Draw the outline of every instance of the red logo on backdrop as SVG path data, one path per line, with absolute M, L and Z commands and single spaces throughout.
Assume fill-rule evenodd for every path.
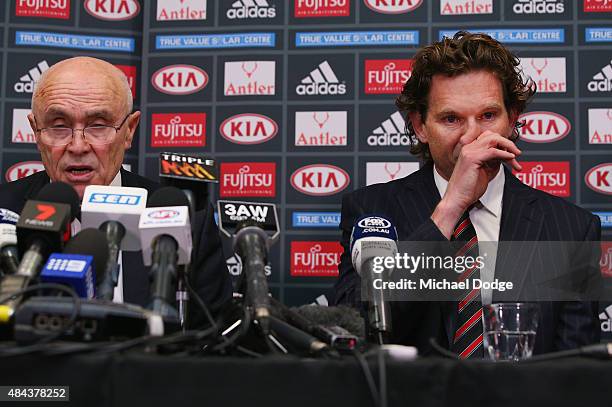
M 295 0 L 294 3 L 295 8 L 294 15 L 297 18 L 337 17 L 341 17 L 350 16 L 350 0 Z
M 44 171 L 45 170 L 42 162 L 38 161 L 28 161 L 24 162 L 20 162 L 13 165 L 8 169 L 5 175 L 5 179 L 9 182 L 17 180 L 28 176 L 40 171 Z
M 409 59 L 386 59 L 382 60 L 365 60 L 365 70 L 364 89 L 366 94 L 397 94 L 401 92 L 404 85 L 411 75 L 412 71 L 413 60 Z
M 153 113 L 152 120 L 151 147 L 202 147 L 206 145 L 206 113 Z
M 21 17 L 36 17 L 60 19 L 70 19 L 70 0 L 16 0 L 16 16 Z
M 520 138 L 525 141 L 536 143 L 545 143 L 554 142 L 562 139 L 568 135 L 571 129 L 571 125 L 568 119 L 561 115 L 553 112 L 541 111 L 535 111 L 523 114 L 518 118 L 519 122 L 524 122 L 524 126 L 519 129 Z
M 41 204 L 37 204 L 37 209 L 39 212 L 35 217 L 36 220 L 40 220 L 43 221 L 48 219 L 56 213 L 56 211 L 55 207 L 51 205 Z
M 409 12 L 417 8 L 422 4 L 422 0 L 364 0 L 367 7 L 374 11 L 378 13 L 389 14 L 400 14 Z
M 85 9 L 89 14 L 98 19 L 110 21 L 120 21 L 132 19 L 140 12 L 140 3 L 136 0 L 85 0 L 84 5 Z
M 316 196 L 326 196 L 335 194 L 345 189 L 348 185 L 350 181 L 350 177 L 346 171 L 336 166 L 324 164 L 315 164 L 302 167 L 293 172 L 290 179 L 291 185 L 298 191 L 307 195 Z
M 137 71 L 136 66 L 120 65 L 115 65 L 115 67 L 116 67 L 122 71 L 125 75 L 127 79 L 134 99 L 136 98 L 136 79 Z
M 243 113 L 228 118 L 223 121 L 220 126 L 220 132 L 223 138 L 233 143 L 246 145 L 263 143 L 268 141 L 274 137 L 278 131 L 278 126 L 276 122 L 270 118 L 264 115 L 253 113 Z
M 525 162 L 521 162 L 522 170 L 519 172 L 513 171 L 514 175 L 525 184 L 531 187 L 548 193 L 556 196 L 565 197 L 570 197 L 570 165 L 568 161 L 558 162 Z
M 600 266 L 601 272 L 604 277 L 612 278 L 612 242 L 608 241 L 601 241 L 601 251 Z
M 612 1 L 608 0 L 584 0 L 583 5 L 584 12 L 612 12 Z
M 592 168 L 586 173 L 585 177 L 585 181 L 588 187 L 597 192 L 607 195 L 612 195 L 612 163 L 604 163 L 596 166 Z
M 220 197 L 276 197 L 275 183 L 276 173 L 276 163 L 272 162 L 239 162 L 237 163 L 221 163 L 220 169 L 221 175 Z
M 201 68 L 191 65 L 185 65 L 179 64 L 164 67 L 156 71 L 152 76 L 151 82 L 154 88 L 160 92 L 172 95 L 185 95 L 197 92 L 204 88 L 208 83 L 209 78 L 207 73 Z
M 296 277 L 334 277 L 338 276 L 338 267 L 340 263 L 340 259 L 343 249 L 340 243 L 335 241 L 291 241 L 291 262 L 290 275 Z

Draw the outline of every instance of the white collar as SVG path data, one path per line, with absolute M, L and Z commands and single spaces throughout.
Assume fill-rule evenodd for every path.
M 503 192 L 505 183 L 505 177 L 502 165 L 500 164 L 499 170 L 494 178 L 490 181 L 484 194 L 480 197 L 479 201 L 481 205 L 496 217 L 501 216 Z M 446 191 L 449 182 L 441 176 L 434 165 L 433 174 L 434 172 L 434 180 L 441 197 L 443 197 Z
M 116 175 L 109 185 L 112 186 L 122 186 L 122 182 L 121 171 L 118 171 Z

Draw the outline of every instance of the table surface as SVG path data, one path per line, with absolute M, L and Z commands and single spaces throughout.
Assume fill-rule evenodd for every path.
M 316 406 L 325 405 L 344 406 L 375 406 L 362 370 L 354 357 L 332 360 L 299 359 L 295 357 L 277 356 L 254 359 L 227 357 L 185 357 L 129 353 L 125 354 L 54 356 L 31 355 L 0 359 L 0 385 L 70 385 L 70 403 L 46 403 L 42 405 L 107 406 L 227 406 L 232 405 L 249 406 Z M 408 362 L 385 359 L 388 406 L 512 406 L 609 406 L 612 401 L 612 361 L 574 358 L 547 362 L 510 364 L 485 361 L 458 361 L 434 358 L 426 358 Z M 379 378 L 378 359 L 372 356 L 368 361 L 377 385 Z

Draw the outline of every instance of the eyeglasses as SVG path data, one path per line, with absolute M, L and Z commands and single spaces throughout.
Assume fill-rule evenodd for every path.
M 111 143 L 117 133 L 121 128 L 131 114 L 130 112 L 119 125 L 115 126 L 109 125 L 93 125 L 80 129 L 61 126 L 37 129 L 36 132 L 40 134 L 40 139 L 42 143 L 52 146 L 64 146 L 70 144 L 73 139 L 75 131 L 82 131 L 84 140 L 91 145 L 103 145 Z

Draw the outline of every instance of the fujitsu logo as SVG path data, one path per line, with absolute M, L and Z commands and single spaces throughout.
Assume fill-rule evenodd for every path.
M 231 4 L 233 5 L 227 11 L 226 15 L 228 19 L 245 19 L 268 18 L 276 18 L 276 10 L 275 6 L 269 4 L 267 0 L 238 0 Z
M 70 15 L 70 0 L 17 0 L 16 5 L 16 16 L 21 17 L 41 17 L 46 18 L 69 19 Z
M 390 14 L 397 14 L 406 13 L 411 11 L 417 8 L 422 4 L 422 0 L 364 0 L 366 6 L 372 10 L 379 13 Z
M 140 12 L 140 5 L 137 0 L 86 0 L 84 3 L 85 10 L 94 17 L 102 20 L 115 21 L 129 20 L 135 17 Z
M 316 276 L 320 277 L 329 276 L 333 277 L 338 275 L 338 266 L 340 263 L 341 254 L 343 250 L 341 245 L 337 242 L 309 241 L 293 241 L 291 244 L 291 276 Z
M 612 12 L 612 0 L 583 0 L 584 2 L 583 8 L 584 12 Z
M 317 68 L 311 71 L 306 77 L 302 79 L 301 83 L 296 86 L 296 93 L 300 95 L 344 95 L 346 92 L 346 85 L 344 81 L 341 83 L 338 79 L 333 70 L 327 61 L 324 61 L 319 64 Z
M 296 112 L 295 117 L 295 146 L 347 146 L 347 111 L 319 111 L 317 112 L 309 111 L 307 112 Z
M 612 109 L 606 108 L 601 109 L 597 108 L 598 109 L 588 109 L 588 129 L 589 144 L 612 144 Z
M 295 0 L 294 14 L 296 18 L 313 17 L 335 17 L 350 16 L 350 4 L 349 0 Z
M 594 191 L 603 194 L 608 195 L 612 195 L 612 163 L 604 163 L 596 166 L 592 168 L 586 173 L 585 177 L 585 181 L 588 187 Z
M 350 181 L 350 177 L 346 171 L 336 166 L 324 164 L 315 164 L 302 167 L 294 171 L 290 179 L 291 185 L 298 191 L 307 195 L 316 196 L 326 196 L 335 194 L 345 189 L 348 185 Z
M 206 113 L 158 113 L 152 115 L 152 137 L 151 146 L 155 147 L 178 146 L 176 147 L 195 146 L 205 146 L 205 137 Z
M 412 71 L 413 60 L 407 59 L 389 59 L 385 60 L 365 60 L 365 88 L 364 90 L 366 94 L 397 94 L 401 91 L 406 81 L 410 78 Z
M 569 175 L 570 171 L 569 162 L 522 162 L 521 165 L 524 168 L 519 172 L 513 172 L 519 180 L 530 187 L 544 191 L 557 196 L 566 197 L 570 196 Z
M 231 62 L 225 62 L 224 91 L 224 96 L 266 95 L 275 95 L 275 61 L 233 61 Z
M 191 65 L 185 65 L 179 64 L 164 67 L 156 71 L 153 75 L 151 80 L 154 88 L 160 92 L 172 95 L 183 95 L 195 93 L 203 89 L 208 83 L 208 74 L 201 68 Z
M 519 117 L 519 121 L 525 124 L 519 129 L 520 138 L 528 142 L 539 143 L 545 143 L 554 142 L 562 139 L 569 134 L 571 127 L 570 122 L 563 116 L 553 112 L 541 111 L 536 111 L 523 114 Z
M 524 76 L 530 77 L 537 84 L 537 92 L 542 93 L 561 93 L 567 91 L 566 70 L 566 58 L 562 57 L 553 57 L 549 58 L 521 58 L 520 62 L 522 70 Z
M 122 71 L 126 77 L 127 80 L 131 90 L 133 98 L 136 98 L 136 66 L 124 65 L 115 65 L 118 69 Z
M 264 115 L 253 113 L 246 113 L 233 116 L 224 120 L 220 126 L 220 132 L 223 138 L 233 143 L 246 145 L 263 143 L 268 141 L 274 137 L 278 131 L 278 126 L 276 122 L 270 118 Z
M 276 163 L 221 163 L 222 180 L 220 192 L 220 197 L 251 196 L 260 196 L 275 197 L 275 177 Z

